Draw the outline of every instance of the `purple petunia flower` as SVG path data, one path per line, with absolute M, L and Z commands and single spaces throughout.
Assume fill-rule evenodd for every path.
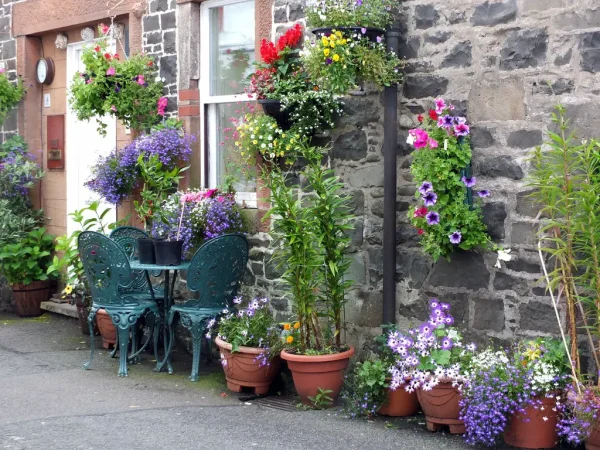
M 459 124 L 454 126 L 454 131 L 457 136 L 465 136 L 469 135 L 470 130 L 468 125 L 464 124 Z
M 435 205 L 435 204 L 437 200 L 437 195 L 434 191 L 429 191 L 423 196 L 422 197 L 423 200 L 425 205 L 429 207 Z
M 433 190 L 433 187 L 431 182 L 426 181 L 422 183 L 418 190 L 422 195 L 424 195 Z
M 466 119 L 465 117 L 455 116 L 454 119 L 454 123 L 457 125 L 462 124 L 466 124 Z
M 491 194 L 489 190 L 482 190 L 477 192 L 478 196 L 481 198 L 489 197 Z
M 362 34 L 366 34 L 367 29 L 363 27 L 362 29 L 361 27 L 361 32 Z
M 445 115 L 445 116 L 439 118 L 438 121 L 438 127 L 443 128 L 449 129 L 453 127 L 454 125 L 454 119 L 453 117 L 449 115 Z
M 467 188 L 471 188 L 471 187 L 475 186 L 476 182 L 476 177 L 470 177 L 468 178 L 465 176 L 464 175 L 461 179 L 464 184 L 465 184 Z
M 461 241 L 462 240 L 462 236 L 461 232 L 457 231 L 455 231 L 449 235 L 450 242 L 453 244 L 459 244 Z
M 326 60 L 326 64 L 328 65 L 332 64 L 333 60 L 331 58 L 327 58 Z
M 381 43 L 382 42 L 382 38 L 381 36 L 377 36 L 376 41 L 377 39 L 377 43 Z
M 440 216 L 437 212 L 433 211 L 431 211 L 425 216 L 427 221 L 428 225 L 434 225 L 439 224 L 440 220 Z

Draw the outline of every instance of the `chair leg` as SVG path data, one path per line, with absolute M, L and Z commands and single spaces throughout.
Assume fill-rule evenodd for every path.
M 193 354 L 192 371 L 189 380 L 193 382 L 199 381 L 199 367 L 201 354 L 202 336 L 202 332 L 203 330 L 202 326 L 203 320 L 198 323 L 193 323 L 191 329 L 193 349 Z
M 159 361 L 158 356 L 158 344 L 159 340 L 160 330 L 163 324 L 162 318 L 159 312 L 157 312 L 159 311 L 155 312 L 155 320 L 153 334 L 153 339 L 154 355 L 158 365 Z
M 119 344 L 118 337 L 117 335 L 117 340 L 115 344 L 113 349 L 109 355 L 110 358 L 115 358 L 119 348 Z
M 90 357 L 89 361 L 83 364 L 83 369 L 88 370 L 91 366 L 92 361 L 94 356 L 95 344 L 93 324 L 96 315 L 99 308 L 93 306 L 88 317 L 88 323 L 90 331 Z
M 127 364 L 128 354 L 129 337 L 130 333 L 130 327 L 125 328 L 117 327 L 119 340 L 120 365 L 119 366 L 118 376 L 123 377 L 128 376 Z M 136 324 L 132 325 L 135 326 Z

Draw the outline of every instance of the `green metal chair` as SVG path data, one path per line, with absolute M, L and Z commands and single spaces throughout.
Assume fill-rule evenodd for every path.
M 201 341 L 209 320 L 222 314 L 224 309 L 231 306 L 233 299 L 236 295 L 248 261 L 248 242 L 244 236 L 237 234 L 223 236 L 210 240 L 200 247 L 192 259 L 187 274 L 187 285 L 189 290 L 199 292 L 199 299 L 189 301 L 171 307 L 168 318 L 171 339 L 169 345 L 169 352 L 174 340 L 175 319 L 179 317 L 183 326 L 191 332 L 193 347 L 193 360 L 190 381 L 199 381 L 198 377 L 201 348 Z
M 111 318 L 118 332 L 118 341 L 120 357 L 118 376 L 127 376 L 127 366 L 130 331 L 135 334 L 137 323 L 140 318 L 147 316 L 151 332 L 154 336 L 154 350 L 157 355 L 158 339 L 158 330 L 162 321 L 158 307 L 154 301 L 130 295 L 126 292 L 131 290 L 132 273 L 126 253 L 112 240 L 100 233 L 85 231 L 78 236 L 78 249 L 92 293 L 92 307 L 88 317 L 88 321 L 91 332 L 91 343 L 90 360 L 83 365 L 84 369 L 89 369 L 93 360 L 95 347 L 93 332 L 93 323 L 98 309 L 104 309 Z M 132 353 L 130 359 L 136 358 L 145 348 L 150 340 L 137 351 L 137 339 L 132 338 Z

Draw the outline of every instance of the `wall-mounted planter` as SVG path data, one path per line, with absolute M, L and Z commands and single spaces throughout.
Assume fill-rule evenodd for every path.
M 258 100 L 258 102 L 261 106 L 265 114 L 274 118 L 279 126 L 282 130 L 286 131 L 290 129 L 292 125 L 290 118 L 289 112 L 282 109 L 282 105 L 279 99 L 263 99 L 262 100 Z

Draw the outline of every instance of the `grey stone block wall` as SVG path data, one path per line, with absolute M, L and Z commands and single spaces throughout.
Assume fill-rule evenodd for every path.
M 409 0 L 403 3 L 401 14 L 404 35 L 400 53 L 407 58 L 406 80 L 400 91 L 398 129 L 398 183 L 396 208 L 397 222 L 397 324 L 404 327 L 426 319 L 428 298 L 436 296 L 450 303 L 458 324 L 466 328 L 468 335 L 481 343 L 492 337 L 504 342 L 517 337 L 556 334 L 558 329 L 549 297 L 540 283 L 541 268 L 535 245 L 536 209 L 527 198 L 527 156 L 535 146 L 541 144 L 546 131 L 551 128 L 550 113 L 559 101 L 566 105 L 581 138 L 600 136 L 600 114 L 598 110 L 600 71 L 600 10 L 593 0 L 556 0 L 446 1 Z M 416 234 L 405 214 L 415 205 L 414 188 L 409 170 L 412 150 L 405 142 L 408 130 L 417 125 L 416 115 L 426 111 L 438 95 L 455 104 L 472 125 L 473 163 L 479 186 L 493 191 L 484 208 L 485 220 L 493 240 L 512 250 L 513 259 L 496 269 L 496 254 L 459 253 L 449 262 L 442 260 L 435 264 L 421 251 Z M 349 274 L 355 281 L 345 312 L 348 342 L 360 347 L 372 336 L 378 334 L 382 308 L 383 126 L 382 94 L 370 90 L 344 99 L 347 114 L 327 140 L 333 144 L 330 163 L 345 182 L 347 191 L 353 197 L 356 219 Z M 270 294 L 281 317 L 290 313 L 290 305 L 277 268 L 271 263 L 268 234 L 261 233 L 251 237 L 252 248 L 246 282 L 257 292 Z M 303 16 L 304 1 L 279 0 L 274 3 L 274 33 L 279 33 Z
M 142 22 L 143 28 L 142 36 L 143 40 L 143 49 L 145 53 L 153 57 L 159 69 L 159 73 L 164 83 L 164 94 L 169 100 L 167 112 L 171 115 L 177 111 L 177 82 L 178 70 L 176 28 L 177 23 L 176 14 L 176 0 L 148 0 L 147 10 Z

